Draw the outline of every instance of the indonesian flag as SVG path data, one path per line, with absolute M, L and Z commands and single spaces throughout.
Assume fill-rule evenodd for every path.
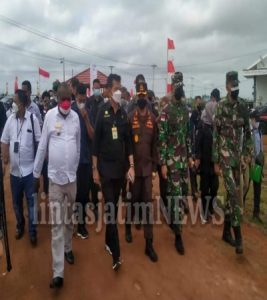
M 15 93 L 18 89 L 18 77 L 16 76 L 14 84 L 14 91 Z
M 49 78 L 50 77 L 50 73 L 46 71 L 43 69 L 42 70 L 39 66 L 39 75 L 45 77 L 45 78 Z
M 170 50 L 175 49 L 174 42 L 173 40 L 168 38 L 168 43 L 167 41 L 168 46 L 168 50 Z

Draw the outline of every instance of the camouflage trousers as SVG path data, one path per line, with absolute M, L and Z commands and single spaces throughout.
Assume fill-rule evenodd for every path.
M 168 206 L 167 208 L 169 213 L 170 219 L 170 226 L 175 234 L 181 234 L 182 228 L 182 223 L 184 215 L 184 204 L 187 200 L 186 198 L 188 194 L 188 169 L 179 169 L 174 172 L 169 172 L 168 175 L 167 194 Z
M 221 168 L 224 180 L 224 183 L 227 195 L 225 205 L 225 219 L 229 218 L 231 221 L 231 225 L 234 227 L 240 226 L 241 216 L 240 194 L 240 173 L 239 168 L 234 168 L 228 165 L 223 163 L 222 165 L 221 163 Z

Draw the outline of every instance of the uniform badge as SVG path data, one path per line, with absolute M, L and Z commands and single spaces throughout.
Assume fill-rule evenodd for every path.
M 112 129 L 112 136 L 113 140 L 117 140 L 118 138 L 118 134 L 117 127 L 113 126 Z
M 137 143 L 139 142 L 139 137 L 136 133 L 134 136 L 134 142 Z

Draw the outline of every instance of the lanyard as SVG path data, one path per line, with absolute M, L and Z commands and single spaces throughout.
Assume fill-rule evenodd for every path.
M 20 129 L 18 129 L 18 121 L 19 123 L 18 119 L 17 117 L 17 140 L 22 130 L 22 127 L 24 123 L 24 118 L 21 124 Z

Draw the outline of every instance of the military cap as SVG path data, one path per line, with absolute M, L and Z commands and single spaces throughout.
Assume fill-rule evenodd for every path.
M 181 86 L 185 85 L 183 83 L 183 76 L 182 72 L 175 72 L 172 76 L 172 85 L 176 87 Z
M 147 84 L 144 82 L 140 82 L 136 84 L 136 92 L 138 96 L 142 95 L 146 96 L 147 94 Z
M 238 86 L 239 84 L 238 76 L 238 72 L 234 71 L 231 71 L 227 73 L 226 76 L 226 83 L 231 83 L 229 82 L 233 83 L 234 86 Z

